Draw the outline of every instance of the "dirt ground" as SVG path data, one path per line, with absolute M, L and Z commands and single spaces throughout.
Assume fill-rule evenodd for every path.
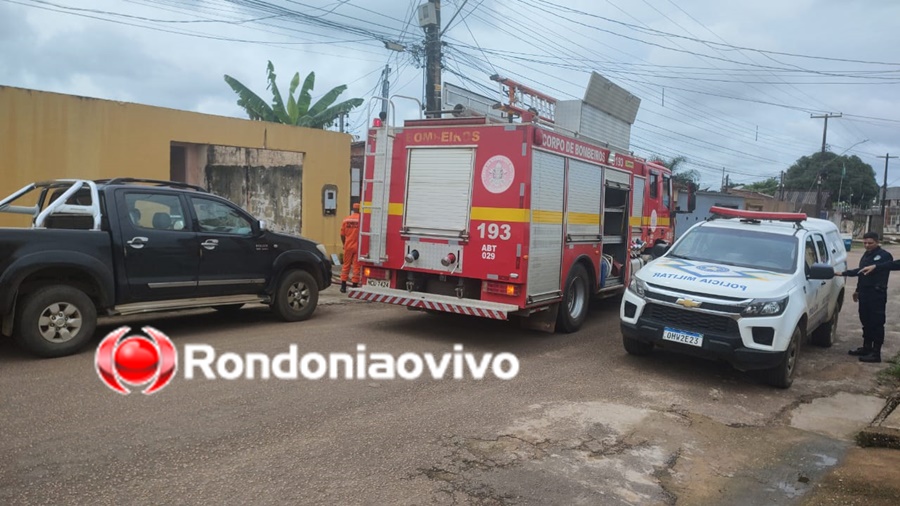
M 854 447 L 849 450 L 840 464 L 829 472 L 822 481 L 807 494 L 803 504 L 808 505 L 830 504 L 853 505 L 893 505 L 900 504 L 900 450 L 895 449 Z M 886 326 L 886 340 L 896 339 L 896 332 L 892 332 L 896 327 L 896 300 L 888 300 L 888 320 Z M 850 267 L 855 267 L 861 245 L 854 244 L 855 255 L 851 255 Z M 896 245 L 884 245 L 897 259 L 900 249 Z M 900 275 L 894 273 L 890 282 L 891 288 L 900 284 Z M 898 384 L 890 384 L 883 387 L 900 388 Z
M 803 504 L 810 506 L 824 504 L 880 506 L 892 506 L 900 504 L 900 450 L 876 448 L 852 448 L 847 453 L 842 463 L 831 471 L 807 496 Z

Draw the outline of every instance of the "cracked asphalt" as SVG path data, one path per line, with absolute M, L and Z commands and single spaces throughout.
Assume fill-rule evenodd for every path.
M 262 307 L 246 308 L 231 318 L 208 310 L 111 320 L 99 329 L 95 345 L 75 356 L 49 360 L 32 359 L 6 340 L 0 346 L 0 504 L 259 504 L 582 504 L 802 504 L 853 449 L 853 435 L 882 404 L 875 374 L 879 366 L 855 362 L 845 352 L 859 343 L 855 304 L 847 298 L 841 321 L 841 339 L 832 349 L 802 347 L 798 378 L 790 390 L 773 390 L 753 375 L 732 370 L 727 365 L 661 352 L 638 358 L 624 353 L 618 328 L 617 300 L 593 302 L 589 322 L 576 334 L 548 334 L 521 329 L 509 323 L 406 311 L 402 308 L 349 301 L 330 288 L 312 320 L 294 324 L 280 323 Z M 301 353 L 355 352 L 361 343 L 371 352 L 444 354 L 460 343 L 473 354 L 511 352 L 521 365 L 516 379 L 323 380 L 186 380 L 179 370 L 173 383 L 155 395 L 118 395 L 103 386 L 93 369 L 94 348 L 101 336 L 124 323 L 134 327 L 151 325 L 170 335 L 180 352 L 186 344 L 205 343 L 222 353 L 262 352 L 272 357 L 296 343 Z M 900 350 L 900 322 L 890 321 L 885 356 Z M 899 283 L 892 283 L 889 314 L 897 314 Z

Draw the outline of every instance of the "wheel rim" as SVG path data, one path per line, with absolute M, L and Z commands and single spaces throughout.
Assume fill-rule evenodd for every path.
M 47 341 L 55 344 L 67 342 L 74 338 L 80 330 L 83 324 L 83 317 L 81 311 L 73 304 L 65 302 L 60 302 L 48 305 L 41 313 L 37 323 L 39 334 Z
M 576 319 L 581 315 L 584 310 L 585 302 L 585 296 L 586 290 L 580 278 L 576 277 L 571 282 L 569 286 L 567 305 L 569 315 L 574 319 Z
M 836 339 L 837 335 L 837 330 L 839 314 L 840 308 L 836 308 L 835 312 L 830 330 L 829 337 L 829 342 L 833 344 Z
M 300 282 L 296 282 L 289 286 L 287 297 L 287 305 L 294 311 L 299 311 L 308 305 L 310 300 L 310 291 L 308 286 L 304 283 Z
M 795 335 L 792 339 L 790 346 L 788 350 L 787 361 L 786 365 L 787 371 L 787 376 L 790 377 L 792 376 L 795 368 L 798 348 L 798 340 Z

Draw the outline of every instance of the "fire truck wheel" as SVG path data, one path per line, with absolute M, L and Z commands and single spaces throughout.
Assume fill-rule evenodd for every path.
M 569 333 L 577 331 L 585 321 L 588 311 L 590 297 L 589 276 L 583 265 L 579 263 L 571 268 L 566 281 L 563 300 L 560 304 L 558 315 L 558 325 L 562 331 Z

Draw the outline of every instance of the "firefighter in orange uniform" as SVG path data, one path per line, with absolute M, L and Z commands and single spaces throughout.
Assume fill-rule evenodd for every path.
M 359 207 L 359 203 L 355 203 L 351 214 L 343 220 L 341 228 L 341 240 L 344 247 L 344 252 L 341 279 L 341 293 L 346 293 L 348 277 L 351 277 L 352 287 L 357 287 L 360 280 L 360 265 L 357 258 L 360 220 Z M 352 277 L 350 276 L 352 267 Z

